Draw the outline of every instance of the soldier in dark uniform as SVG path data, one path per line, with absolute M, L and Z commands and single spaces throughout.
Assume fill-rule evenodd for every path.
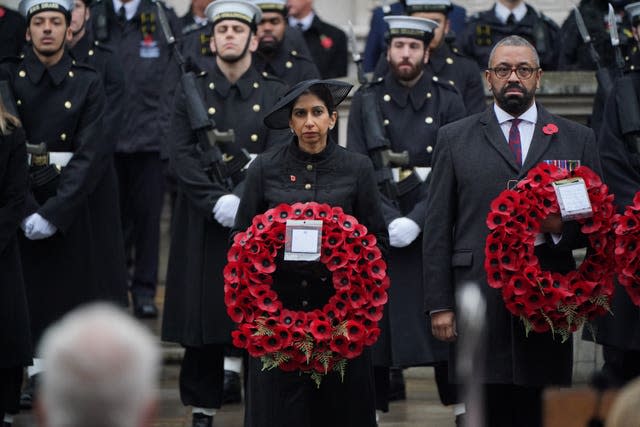
M 458 48 L 447 42 L 447 35 L 450 31 L 450 20 L 448 16 L 452 7 L 451 2 L 447 0 L 407 0 L 406 10 L 408 15 L 430 19 L 438 23 L 438 27 L 434 31 L 434 35 L 429 47 L 429 61 L 426 65 L 426 69 L 441 80 L 453 83 L 462 96 L 468 114 L 473 114 L 483 111 L 486 107 L 484 92 L 480 70 L 475 61 L 463 55 Z M 384 76 L 388 69 L 388 62 L 382 54 L 374 74 L 378 76 Z
M 607 100 L 598 144 L 603 173 L 603 178 L 614 195 L 618 210 L 621 214 L 627 206 L 632 205 L 634 196 L 640 189 L 640 107 L 640 70 L 637 66 L 640 54 L 636 53 L 632 59 L 636 65 L 632 71 L 617 80 Z M 626 291 L 618 284 L 611 306 L 612 315 L 600 317 L 593 322 L 595 327 L 595 341 L 603 346 L 604 365 L 603 372 L 614 387 L 619 387 L 636 377 L 640 376 L 640 308 L 633 304 Z M 630 3 L 626 8 L 630 18 L 634 37 L 637 44 L 640 39 L 640 2 Z M 585 334 L 588 340 L 593 338 Z
M 561 28 L 561 50 L 559 60 L 559 70 L 596 70 L 599 65 L 609 66 L 615 63 L 614 51 L 612 47 L 608 28 L 607 17 L 609 0 L 583 0 L 578 7 L 593 44 L 600 59 L 600 64 L 594 63 L 589 47 L 583 40 L 578 29 L 574 11 L 568 15 Z M 612 2 L 617 13 L 620 42 L 625 48 L 634 42 L 624 16 L 623 2 L 617 1 Z
M 185 347 L 180 376 L 181 397 L 183 404 L 193 406 L 193 426 L 210 426 L 216 409 L 222 404 L 224 347 L 231 344 L 232 321 L 228 317 L 224 301 L 222 272 L 225 264 L 229 231 L 233 223 L 242 192 L 242 172 L 233 173 L 233 188 L 225 182 L 221 182 L 208 173 L 202 159 L 207 153 L 207 146 L 203 150 L 190 126 L 184 93 L 179 88 L 171 127 L 170 160 L 177 177 L 178 193 L 172 227 L 172 237 L 167 275 L 162 334 L 162 340 L 179 343 Z M 198 77 L 201 93 L 207 112 L 215 122 L 218 131 L 235 131 L 234 144 L 223 143 L 221 150 L 230 167 L 240 148 L 256 154 L 288 140 L 287 132 L 268 130 L 262 122 L 263 116 L 285 90 L 284 84 L 275 78 L 262 76 L 252 65 L 252 54 L 257 47 L 254 23 L 260 19 L 260 8 L 247 1 L 217 0 L 207 7 L 206 13 L 213 26 L 213 34 L 210 47 L 215 54 L 211 71 Z
M 29 319 L 16 232 L 24 215 L 25 195 L 27 191 L 27 157 L 25 149 L 25 135 L 19 121 L 15 116 L 8 114 L 0 96 L 0 347 L 5 350 L 0 353 L 0 422 L 4 422 L 3 427 L 12 427 L 13 415 L 19 411 L 19 400 L 23 374 L 23 367 L 31 364 L 32 356 L 32 345 L 29 330 Z
M 119 183 L 120 205 L 127 249 L 136 255 L 131 280 L 131 292 L 135 315 L 139 317 L 157 317 L 157 309 L 154 301 L 158 274 L 160 217 L 164 194 L 164 162 L 167 158 L 165 143 L 174 91 L 179 71 L 172 52 L 162 32 L 157 14 L 157 3 L 151 0 L 98 0 L 92 6 L 92 15 L 102 19 L 92 19 L 94 34 L 97 40 L 108 45 L 116 54 L 123 68 L 126 83 L 124 95 L 120 101 L 124 109 L 115 148 L 115 165 Z M 180 35 L 180 27 L 174 11 L 164 8 L 174 35 Z
M 27 18 L 27 36 L 30 46 L 24 50 L 24 58 L 6 58 L 0 64 L 0 79 L 9 81 L 15 97 L 19 115 L 25 130 L 27 140 L 34 144 L 45 143 L 47 152 L 30 155 L 30 191 L 27 195 L 26 210 L 19 239 L 20 251 L 31 323 L 31 334 L 34 343 L 38 341 L 45 328 L 64 314 L 82 303 L 109 297 L 101 286 L 99 263 L 96 248 L 100 243 L 94 240 L 88 197 L 97 185 L 99 165 L 104 159 L 104 128 L 102 119 L 105 106 L 105 98 L 100 77 L 94 69 L 76 62 L 65 50 L 65 40 L 71 37 L 70 14 L 73 3 L 67 0 L 23 0 L 20 4 L 21 13 Z M 34 366 L 29 369 L 30 377 L 40 370 L 39 359 L 34 359 Z
M 315 64 L 318 68 L 323 79 L 341 77 L 346 77 L 348 70 L 348 55 L 346 34 L 339 28 L 320 19 L 313 9 L 313 0 L 287 0 L 289 28 L 299 28 L 310 51 Z
M 259 43 L 258 49 L 254 55 L 254 61 L 256 68 L 260 71 L 272 74 L 286 82 L 290 86 L 304 80 L 319 78 L 320 73 L 310 56 L 304 55 L 291 41 L 286 30 L 287 26 L 287 9 L 285 0 L 254 0 L 255 4 L 262 9 L 262 20 L 258 25 L 257 35 Z
M 101 243 L 95 248 L 101 261 L 96 267 L 102 270 L 99 274 L 103 286 L 114 300 L 125 306 L 128 305 L 127 290 L 127 275 L 125 267 L 124 244 L 123 240 L 119 205 L 117 197 L 118 191 L 117 178 L 113 162 L 114 142 L 122 115 L 123 107 L 121 100 L 125 91 L 125 84 L 121 66 L 114 53 L 104 45 L 94 40 L 86 27 L 90 17 L 89 4 L 90 0 L 75 0 L 70 27 L 74 36 L 68 44 L 70 53 L 76 61 L 92 66 L 101 76 L 106 97 L 106 106 L 103 119 L 104 124 L 105 156 L 96 173 L 100 178 L 95 190 L 89 195 L 89 203 L 94 239 Z
M 26 28 L 24 18 L 17 12 L 1 5 L 0 6 L 0 58 L 7 56 L 18 56 L 25 42 L 25 32 Z
M 183 29 L 191 25 L 195 24 L 203 26 L 206 25 L 207 21 L 206 16 L 203 14 L 205 9 L 212 0 L 192 0 L 189 10 L 186 14 L 179 18 L 180 25 Z
M 385 391 L 389 366 L 402 367 L 439 364 L 446 370 L 447 347 L 434 340 L 424 321 L 422 286 L 415 278 L 421 275 L 421 241 L 419 237 L 426 210 L 426 178 L 439 127 L 464 117 L 465 109 L 459 93 L 452 85 L 426 73 L 423 66 L 428 60 L 428 46 L 438 23 L 422 18 L 388 15 L 385 19 L 390 25 L 387 57 L 390 69 L 385 77 L 358 91 L 353 98 L 348 125 L 348 149 L 372 155 L 368 148 L 373 142 L 367 132 L 365 115 L 377 110 L 384 134 L 390 140 L 390 149 L 395 152 L 408 151 L 409 159 L 407 166 L 393 171 L 396 180 L 397 198 L 390 194 L 383 194 L 383 211 L 389 232 L 391 249 L 387 260 L 391 282 L 389 293 L 387 332 L 382 334 L 377 346 L 376 375 L 377 409 L 388 411 Z M 373 91 L 377 105 L 364 105 L 365 93 L 369 90 Z M 440 387 L 448 386 L 446 373 L 439 383 Z
M 557 70 L 561 41 L 558 26 L 549 18 L 521 0 L 498 0 L 491 9 L 472 15 L 467 22 L 466 29 L 458 40 L 462 47 L 464 53 L 474 59 L 482 69 L 486 68 L 492 47 L 500 40 L 510 35 L 518 35 L 532 43 L 540 56 L 542 68 L 548 71 Z

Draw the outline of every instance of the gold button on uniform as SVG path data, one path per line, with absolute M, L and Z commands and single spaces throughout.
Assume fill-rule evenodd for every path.
M 446 59 L 446 63 L 450 65 L 454 63 L 454 60 L 452 58 L 448 57 Z
M 430 92 L 429 91 L 426 95 L 426 96 L 428 99 L 432 97 L 432 93 Z
M 214 90 L 215 88 L 215 84 L 212 82 L 210 82 L 208 86 L 210 90 Z
M 73 71 L 69 71 L 68 73 L 69 77 L 74 77 L 74 75 Z
M 298 52 L 296 50 L 292 50 L 291 53 L 291 55 L 296 56 L 298 55 Z
M 19 76 L 24 78 L 26 76 L 26 72 L 24 70 L 20 70 L 18 74 L 19 74 Z
M 434 120 L 433 119 L 433 118 L 429 116 L 430 117 L 426 117 L 425 122 L 425 123 L 430 124 L 432 124 Z
M 60 135 L 60 139 L 63 141 L 66 141 L 67 136 L 65 135 L 67 134 L 63 133 Z
M 260 86 L 258 82 L 254 82 L 253 84 L 253 88 L 257 89 Z
M 91 48 L 88 52 L 89 57 L 90 56 L 93 56 L 94 54 L 94 52 Z
M 439 80 L 437 76 L 433 76 L 432 80 L 434 81 L 438 81 Z
M 258 140 L 258 135 L 256 134 L 252 134 L 250 137 L 251 141 L 253 142 L 257 142 Z
M 391 122 L 387 119 L 384 119 L 383 124 L 384 126 L 388 126 L 390 123 Z
M 269 76 L 267 75 L 269 74 L 265 71 L 263 71 L 262 75 L 265 77 Z
M 254 104 L 252 108 L 254 112 L 259 112 L 261 110 L 261 106 L 258 104 Z
M 305 188 L 306 190 L 310 190 L 312 187 L 312 185 L 308 183 L 306 185 L 305 183 Z
M 302 280 L 301 283 L 301 285 L 303 288 L 308 286 L 308 282 L 306 280 Z
M 383 97 L 383 99 L 385 102 L 389 102 L 391 100 L 391 96 L 389 94 L 385 94 Z
M 455 82 L 453 80 L 449 80 L 449 83 L 453 86 L 455 86 Z
M 290 61 L 288 61 L 285 63 L 285 67 L 290 69 L 291 68 L 293 67 L 293 63 Z
M 302 302 L 302 306 L 304 307 L 308 306 L 308 301 L 304 300 Z
M 22 103 L 22 102 L 19 98 L 16 102 L 19 107 Z
M 214 115 L 216 111 L 217 110 L 213 107 L 210 107 L 208 110 L 208 114 L 210 115 Z
M 64 104 L 64 106 L 66 109 L 70 109 L 72 106 L 72 105 L 70 101 L 66 101 Z
M 313 165 L 309 164 L 306 166 L 306 168 L 308 171 L 312 171 L 313 169 Z
M 426 150 L 428 154 L 429 153 L 432 153 L 433 151 L 433 147 L 431 146 L 427 146 Z

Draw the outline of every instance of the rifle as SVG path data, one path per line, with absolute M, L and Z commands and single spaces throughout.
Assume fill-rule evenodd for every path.
M 105 0 L 98 0 L 91 9 L 92 19 L 95 23 L 93 26 L 94 34 L 96 40 L 103 42 L 109 39 L 108 16 L 107 6 Z
M 597 65 L 596 78 L 600 86 L 604 89 L 605 93 L 609 93 L 613 85 L 612 79 L 608 69 L 602 65 L 599 55 L 594 46 L 585 24 L 582 16 L 577 6 L 574 5 L 574 15 L 576 20 L 576 24 L 579 32 L 584 44 L 588 46 L 592 61 Z
M 398 190 L 391 171 L 391 166 L 405 166 L 409 164 L 409 156 L 408 151 L 396 152 L 392 151 L 390 142 L 386 136 L 382 123 L 382 114 L 374 92 L 371 88 L 362 68 L 362 59 L 359 53 L 352 23 L 349 20 L 349 27 L 348 38 L 353 60 L 357 68 L 358 81 L 361 85 L 363 126 L 365 134 L 365 143 L 376 173 L 378 184 L 382 193 L 393 202 L 398 198 Z
M 224 132 L 217 131 L 215 120 L 208 115 L 198 89 L 195 72 L 187 70 L 187 64 L 178 47 L 172 32 L 161 1 L 155 0 L 159 22 L 168 45 L 173 49 L 174 55 L 181 70 L 181 84 L 185 94 L 187 111 L 191 128 L 196 134 L 199 149 L 203 153 L 201 158 L 203 167 L 213 180 L 223 183 L 230 192 L 234 186 L 232 177 L 243 169 L 246 164 L 251 160 L 247 151 L 241 148 L 231 155 L 223 154 L 219 146 L 223 142 L 232 145 L 235 140 L 235 135 L 232 129 Z
M 615 13 L 613 6 L 609 2 L 608 7 L 607 19 L 609 26 L 609 33 L 612 47 L 614 48 L 615 59 L 615 63 L 617 71 L 618 76 L 622 76 L 625 65 L 625 63 L 620 46 L 620 40 L 617 25 Z

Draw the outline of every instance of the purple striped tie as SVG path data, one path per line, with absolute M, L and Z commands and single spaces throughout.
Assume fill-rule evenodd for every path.
M 518 165 L 522 165 L 522 151 L 520 135 L 518 124 L 523 120 L 515 118 L 511 120 L 511 127 L 509 133 L 509 138 L 508 142 L 509 146 L 515 157 L 516 161 Z

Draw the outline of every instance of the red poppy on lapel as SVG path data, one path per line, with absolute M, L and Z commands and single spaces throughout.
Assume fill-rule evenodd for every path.
M 323 35 L 320 36 L 320 43 L 324 49 L 328 49 L 332 48 L 333 44 L 334 44 L 333 39 L 323 34 Z
M 0 18 L 4 17 L 4 16 L 6 12 L 4 8 L 0 7 Z
M 552 123 L 549 123 L 542 128 L 543 132 L 547 135 L 552 135 L 557 133 L 558 131 L 558 126 Z

